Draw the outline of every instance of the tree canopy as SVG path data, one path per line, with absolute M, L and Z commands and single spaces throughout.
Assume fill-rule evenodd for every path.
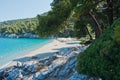
M 39 35 L 45 37 L 45 36 L 49 36 L 55 34 L 60 31 L 65 29 L 67 27 L 66 25 L 66 21 L 71 17 L 69 16 L 74 16 L 72 17 L 74 20 L 74 26 L 77 26 L 75 25 L 80 26 L 78 27 L 79 29 L 81 24 L 83 26 L 83 24 L 86 27 L 87 23 L 88 24 L 90 24 L 92 28 L 95 33 L 96 38 L 98 38 L 106 28 L 106 26 L 108 26 L 112 24 L 115 19 L 119 18 L 119 9 L 118 7 L 120 6 L 119 2 L 120 2 L 119 0 L 112 1 L 114 0 L 54 0 L 51 4 L 52 10 L 48 12 L 48 15 L 44 16 L 40 16 L 38 15 L 39 24 L 37 28 Z M 87 29 L 86 34 L 88 34 L 89 33 Z M 84 32 L 83 29 L 81 29 L 82 32 L 80 33 Z M 79 22 L 80 22 L 80 25 L 79 25 L 77 25 L 78 23 Z M 83 20 L 82 18 L 87 18 Z M 82 19 L 83 22 L 80 21 Z M 42 23 L 41 21 L 42 19 Z M 78 34 L 79 36 L 79 33 Z

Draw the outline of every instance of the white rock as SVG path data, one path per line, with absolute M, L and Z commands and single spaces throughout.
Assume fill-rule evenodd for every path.
M 18 77 L 19 78 L 23 78 L 23 76 L 21 72 L 19 72 Z
M 17 67 L 22 67 L 22 63 L 21 62 L 17 62 Z

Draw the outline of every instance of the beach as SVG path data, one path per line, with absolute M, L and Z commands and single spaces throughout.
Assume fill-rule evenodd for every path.
M 11 80 L 9 79 L 16 80 L 59 80 L 72 80 L 87 79 L 88 77 L 87 75 L 79 74 L 76 70 L 77 58 L 78 54 L 79 54 L 85 50 L 89 45 L 84 45 L 80 44 L 80 41 L 77 41 L 73 39 L 59 38 L 60 39 L 55 39 L 49 43 L 47 43 L 47 44 L 24 55 L 21 55 L 18 59 L 16 56 L 16 59 L 10 62 L 4 66 L 2 67 L 4 68 L 0 69 L 0 79 Z
M 23 54 L 20 56 L 16 56 L 16 59 L 12 61 L 9 62 L 3 66 L 0 67 L 0 70 L 2 68 L 6 68 L 17 64 L 18 61 L 23 62 L 29 61 L 31 58 L 36 56 L 37 58 L 42 59 L 46 57 L 51 56 L 55 54 L 55 52 L 56 52 L 60 51 L 58 50 L 62 48 L 73 47 L 77 46 L 77 44 L 68 44 L 73 42 L 74 43 L 79 43 L 79 41 L 77 41 L 70 39 L 72 40 L 66 39 L 66 41 L 63 40 L 63 38 L 58 38 L 60 39 L 55 39 L 52 41 L 34 50 L 27 53 Z

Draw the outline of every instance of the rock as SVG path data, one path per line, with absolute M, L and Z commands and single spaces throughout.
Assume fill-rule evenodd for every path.
M 51 72 L 55 70 L 53 69 L 60 67 L 64 64 L 66 63 L 66 59 L 62 58 L 60 58 L 58 59 L 53 61 L 51 65 L 49 66 L 48 67 L 48 68 Z
M 60 77 L 62 77 L 68 75 L 70 71 L 70 69 L 65 69 L 61 71 L 60 71 L 58 75 Z
M 47 69 L 42 70 L 41 72 L 37 72 L 34 76 L 33 74 L 33 80 L 43 80 L 49 75 L 50 71 Z
M 34 75 L 33 76 L 33 80 L 44 80 L 47 76 L 41 72 L 40 74 L 39 72 Z
M 10 34 L 6 37 L 12 38 L 16 38 L 18 36 L 15 34 Z
M 13 70 L 13 71 L 8 73 L 9 76 L 6 78 L 4 79 L 7 80 L 16 80 L 16 79 L 19 74 L 19 70 L 17 69 Z
M 86 80 L 87 76 L 82 74 L 78 74 L 77 72 L 74 72 L 72 76 L 71 76 L 66 80 Z
M 2 77 L 4 73 L 4 71 L 0 71 L 0 77 Z
M 77 60 L 77 58 L 75 58 L 73 59 L 69 62 L 68 62 L 66 66 L 69 67 L 73 68 L 74 67 L 70 67 L 75 64 Z
M 39 80 L 41 80 L 45 79 L 46 76 L 42 74 L 38 74 L 40 75 L 36 78 Z
M 37 35 L 30 33 L 24 33 L 26 34 L 22 35 L 22 37 L 27 38 L 38 38 L 38 35 Z
M 33 80 L 33 75 L 31 75 L 28 77 L 29 78 L 25 80 Z
M 34 66 L 34 71 L 36 72 L 38 70 L 39 66 L 40 65 L 36 64 Z
M 28 71 L 32 72 L 33 73 L 34 73 L 38 70 L 36 68 L 37 66 L 33 64 L 28 67 Z
M 73 50 L 76 51 L 79 49 L 76 47 L 74 47 Z
M 18 78 L 22 79 L 23 77 L 22 73 L 20 71 L 17 77 Z
M 44 66 L 49 66 L 51 63 L 51 61 L 49 60 L 44 62 Z
M 22 67 L 22 63 L 21 62 L 17 62 L 17 67 L 20 68 Z
M 41 72 L 36 72 L 33 76 L 33 80 L 35 80 L 38 76 L 40 73 Z
M 33 77 L 33 75 L 29 75 L 31 76 L 25 76 L 20 80 L 34 80 Z
M 0 80 L 1 80 L 7 77 L 8 75 L 9 74 L 4 71 L 0 71 Z
M 58 74 L 60 70 L 60 68 L 57 68 L 53 73 L 52 71 L 52 75 L 50 75 L 56 77 Z
M 48 69 L 44 69 L 42 72 L 42 74 L 48 76 L 51 71 Z
M 22 80 L 31 80 L 33 79 L 29 79 L 29 78 L 25 76 L 25 78 L 24 76 Z

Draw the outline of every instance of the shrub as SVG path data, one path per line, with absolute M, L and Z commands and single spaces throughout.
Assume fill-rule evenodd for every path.
M 117 33 L 120 32 L 120 19 L 118 19 L 112 26 L 111 28 L 107 29 L 105 33 L 98 39 L 94 41 L 92 45 L 87 48 L 89 49 L 86 49 L 83 53 L 78 55 L 77 70 L 78 72 L 83 74 L 83 73 L 88 75 L 91 76 L 100 77 L 104 80 L 104 79 L 107 80 L 120 80 L 120 44 L 117 43 L 120 42 L 120 34 Z
M 120 43 L 120 24 L 119 27 L 115 27 L 114 29 L 114 33 L 113 38 L 116 42 Z

